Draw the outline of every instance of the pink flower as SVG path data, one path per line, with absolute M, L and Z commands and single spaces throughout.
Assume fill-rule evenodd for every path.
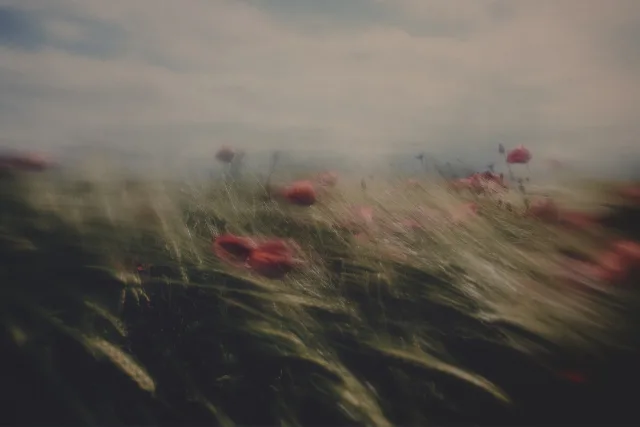
M 258 245 L 255 240 L 230 234 L 226 234 L 218 237 L 214 240 L 213 249 L 216 256 L 225 262 L 234 266 L 249 269 L 257 274 L 269 278 L 281 278 L 291 271 L 297 266 L 301 264 L 301 261 L 295 259 L 294 256 L 293 246 L 282 240 L 268 240 Z
M 217 237 L 213 243 L 213 251 L 216 256 L 222 260 L 234 266 L 242 266 L 247 260 L 252 252 L 258 245 L 251 239 L 230 234 L 225 234 Z
M 579 261 L 572 264 L 576 266 L 576 270 L 586 277 L 611 284 L 623 284 L 629 282 L 629 279 L 640 273 L 640 245 L 634 242 L 621 240 L 613 243 L 606 250 L 602 252 L 592 261 Z
M 294 259 L 293 252 L 290 246 L 281 240 L 273 240 L 264 243 L 255 248 L 248 257 L 247 264 L 253 271 L 265 277 L 275 279 L 283 277 L 294 269 L 300 262 Z
M 282 197 L 291 203 L 300 206 L 312 206 L 317 200 L 317 195 L 313 183 L 309 181 L 297 181 L 284 188 L 281 192 Z
M 612 246 L 613 250 L 622 258 L 624 262 L 631 266 L 640 265 L 640 244 L 632 241 L 626 240 L 620 240 L 613 243 Z
M 529 150 L 522 145 L 521 145 L 510 151 L 507 155 L 507 163 L 512 164 L 527 164 L 531 160 L 532 156 Z
M 598 219 L 595 215 L 579 211 L 563 210 L 558 207 L 552 199 L 548 198 L 534 201 L 530 206 L 527 213 L 532 217 L 549 223 L 553 223 L 580 230 L 589 231 L 598 225 Z

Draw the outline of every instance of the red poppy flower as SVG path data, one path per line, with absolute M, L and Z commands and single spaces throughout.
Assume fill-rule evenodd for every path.
M 238 266 L 243 265 L 257 246 L 255 242 L 251 239 L 230 234 L 225 234 L 215 238 L 213 245 L 213 250 L 216 256 L 227 263 Z
M 531 160 L 532 156 L 529 150 L 522 145 L 521 145 L 510 151 L 507 155 L 507 163 L 512 164 L 527 164 Z
M 234 150 L 228 146 L 224 146 L 220 148 L 216 154 L 216 159 L 224 163 L 231 163 L 234 158 L 236 154 Z
M 309 181 L 297 181 L 282 190 L 281 195 L 288 201 L 293 204 L 301 206 L 311 206 L 316 202 L 317 198 L 316 192 L 313 183 Z
M 612 244 L 609 249 L 600 254 L 597 258 L 595 264 L 597 267 L 597 277 L 602 280 L 612 283 L 622 283 L 627 281 L 632 275 L 637 274 L 640 266 L 640 245 L 634 242 L 628 241 L 617 241 Z
M 295 268 L 300 262 L 295 260 L 291 246 L 281 240 L 272 240 L 261 244 L 251 252 L 247 260 L 247 265 L 255 272 L 265 277 L 275 279 L 283 277 Z
M 596 264 L 599 268 L 597 277 L 602 280 L 612 283 L 619 283 L 624 281 L 628 278 L 629 272 L 629 266 L 623 257 L 614 250 L 610 249 L 600 254 L 596 260 Z
M 632 276 L 634 276 L 640 272 L 640 244 L 632 241 L 624 240 L 614 242 L 611 246 L 611 250 L 616 253 L 625 271 L 625 278 Z
M 622 284 L 628 281 L 632 275 L 637 274 L 640 266 L 640 245 L 634 242 L 628 241 L 619 241 L 613 243 L 609 248 L 598 255 L 595 260 L 590 262 L 578 261 L 568 264 L 569 267 L 573 266 L 575 271 L 585 277 L 612 284 Z
M 269 240 L 258 244 L 256 250 L 264 251 L 276 254 L 283 255 L 292 255 L 292 250 L 291 246 L 282 240 Z

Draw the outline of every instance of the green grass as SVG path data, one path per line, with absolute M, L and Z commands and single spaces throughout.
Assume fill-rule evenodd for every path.
M 560 231 L 498 208 L 492 200 L 479 200 L 482 215 L 464 224 L 425 220 L 425 229 L 407 233 L 396 231 L 394 223 L 420 206 L 445 216 L 462 202 L 435 182 L 424 182 L 423 188 L 400 191 L 378 179 L 363 194 L 357 181 L 343 183 L 315 207 L 295 208 L 264 201 L 262 188 L 252 180 L 232 185 L 81 180 L 44 175 L 5 178 L 0 183 L 1 308 L 3 361 L 3 399 L 9 409 L 5 424 L 222 425 L 377 425 L 520 424 L 624 420 L 636 415 L 628 389 L 638 380 L 637 296 L 630 290 L 567 286 L 553 273 L 562 266 L 561 249 L 590 253 L 602 238 Z M 305 254 L 306 266 L 283 280 L 269 280 L 226 266 L 210 251 L 212 236 L 225 232 L 294 238 Z M 352 203 L 373 205 L 377 221 L 369 240 L 357 240 L 338 225 Z M 564 369 L 582 370 L 590 378 L 587 384 L 573 384 L 557 374 Z M 137 274 L 136 263 L 151 264 L 149 271 Z M 515 193 L 508 196 L 516 206 L 521 201 Z

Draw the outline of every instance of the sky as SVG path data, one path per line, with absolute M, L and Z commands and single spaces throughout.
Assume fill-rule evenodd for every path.
M 640 155 L 640 24 L 640 0 L 0 0 L 0 146 L 52 149 L 81 145 L 134 148 L 143 152 L 190 156 L 208 156 L 223 143 L 251 150 L 289 149 L 301 152 L 332 151 L 364 160 L 388 152 L 424 151 L 445 159 L 491 159 L 499 142 L 509 147 L 524 143 L 540 163 L 550 158 L 612 168 Z

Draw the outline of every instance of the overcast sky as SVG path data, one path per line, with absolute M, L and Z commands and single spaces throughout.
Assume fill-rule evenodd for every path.
M 640 153 L 640 0 L 0 0 L 0 143 L 5 146 L 57 147 L 76 144 L 112 144 L 154 151 L 179 149 L 186 154 L 204 154 L 224 142 L 246 147 L 342 150 L 368 158 L 383 150 L 417 147 L 441 156 L 472 158 L 494 150 L 498 143 L 529 145 L 539 162 L 548 157 L 611 165 Z

